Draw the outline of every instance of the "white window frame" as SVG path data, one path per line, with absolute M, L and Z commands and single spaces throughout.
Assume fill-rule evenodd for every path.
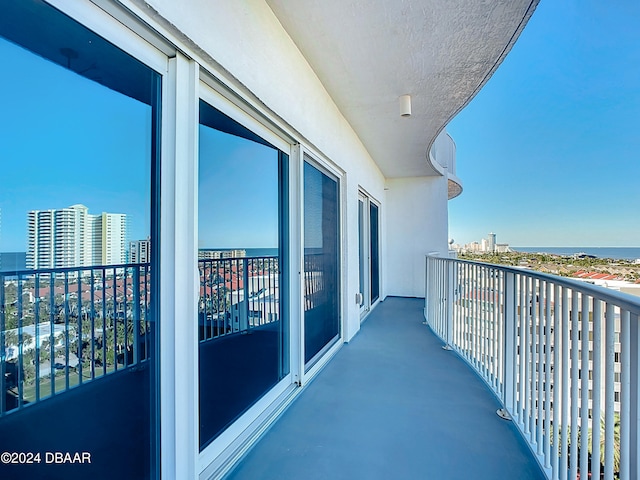
M 308 147 L 302 147 L 300 151 L 300 155 L 298 160 L 300 179 L 298 209 L 300 213 L 300 228 L 298 233 L 301 240 L 301 245 L 299 261 L 301 266 L 299 278 L 299 286 L 301 294 L 301 299 L 299 312 L 300 326 L 299 348 L 301 353 L 298 368 L 301 373 L 301 384 L 305 384 L 318 374 L 343 345 L 345 336 L 345 330 L 348 313 L 346 307 L 347 270 L 345 266 L 347 262 L 346 254 L 348 245 L 347 241 L 346 226 L 344 222 L 346 215 L 346 176 L 344 171 L 324 156 Z M 304 258 L 304 188 L 303 169 L 305 161 L 338 182 L 339 207 L 338 211 L 339 219 L 339 251 L 340 271 L 339 275 L 340 283 L 340 303 L 339 308 L 340 322 L 339 337 L 332 345 L 322 350 L 322 354 L 310 368 L 305 371 L 304 350 L 304 306 L 302 302 L 302 292 L 304 292 L 303 278 Z
M 296 167 L 297 145 L 292 143 L 289 137 L 281 131 L 277 132 L 272 128 L 257 120 L 258 113 L 252 115 L 246 105 L 240 106 L 240 100 L 233 101 L 228 93 L 219 89 L 217 84 L 207 75 L 201 75 L 198 98 L 229 117 L 265 140 L 289 156 L 289 182 L 288 189 L 289 201 L 288 238 L 291 257 L 289 262 L 290 290 L 287 295 L 289 302 L 289 362 L 290 366 L 289 373 L 230 426 L 198 454 L 198 471 L 201 478 L 218 477 L 228 471 L 270 424 L 293 399 L 300 374 L 296 369 L 298 353 L 296 338 L 299 335 L 295 313 L 298 309 L 300 293 L 295 280 L 300 267 L 295 260 L 294 252 L 299 251 L 299 240 L 295 233 L 297 229 L 295 206 L 296 191 L 299 181 Z M 198 165 L 196 160 L 195 169 L 196 185 L 193 191 L 196 213 L 197 211 L 197 177 Z M 197 220 L 194 226 L 197 238 Z M 194 350 L 197 352 L 197 337 Z M 199 429 L 197 421 L 196 434 Z

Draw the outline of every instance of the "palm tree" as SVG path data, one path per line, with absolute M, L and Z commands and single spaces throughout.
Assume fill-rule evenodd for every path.
M 614 412 L 614 422 L 613 426 L 614 432 L 614 473 L 618 473 L 620 470 L 620 415 L 618 412 Z M 600 461 L 602 465 L 604 465 L 605 459 L 605 427 L 604 412 L 602 412 L 600 420 Z M 592 452 L 592 429 L 590 428 L 588 432 L 588 449 L 590 455 Z

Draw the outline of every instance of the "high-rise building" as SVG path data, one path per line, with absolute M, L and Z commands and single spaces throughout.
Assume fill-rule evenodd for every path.
M 490 252 L 495 252 L 496 248 L 496 234 L 494 233 L 489 233 L 488 236 L 488 240 L 487 251 Z
M 103 213 L 99 216 L 101 239 L 99 244 L 101 253 L 101 264 L 107 265 L 114 264 L 126 263 L 127 259 L 127 219 L 125 214 Z
M 126 235 L 127 227 L 125 214 L 103 213 L 99 215 L 90 215 L 86 206 L 78 204 L 63 209 L 35 210 L 28 212 L 28 239 L 27 268 L 56 268 L 105 264 L 116 264 L 126 262 Z
M 150 239 L 144 240 L 131 241 L 129 245 L 130 263 L 151 263 Z

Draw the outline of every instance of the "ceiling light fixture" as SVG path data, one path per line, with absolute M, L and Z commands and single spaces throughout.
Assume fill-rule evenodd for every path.
M 401 117 L 407 117 L 411 116 L 411 96 L 407 94 L 399 97 L 400 113 Z

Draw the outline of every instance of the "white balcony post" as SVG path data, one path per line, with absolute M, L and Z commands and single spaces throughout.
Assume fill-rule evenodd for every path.
M 516 354 L 515 346 L 516 330 L 516 290 L 515 275 L 513 272 L 505 271 L 504 290 L 504 333 L 503 337 L 504 345 L 503 366 L 502 370 L 503 374 L 503 408 L 497 411 L 498 416 L 507 419 L 511 419 L 511 416 L 515 410 L 514 400 L 515 400 L 514 392 L 516 387 L 515 378 Z
M 425 274 L 426 278 L 425 283 L 425 301 L 424 314 L 425 320 L 424 324 L 429 325 L 436 331 L 435 324 L 434 325 L 436 296 L 435 293 L 436 285 L 434 271 L 436 267 L 435 263 L 435 259 L 431 258 L 431 255 L 435 255 L 435 252 L 430 252 L 426 257 L 426 263 Z
M 445 273 L 445 313 L 444 318 L 445 326 L 444 324 L 445 332 L 445 344 L 442 349 L 448 350 L 452 350 L 451 343 L 453 331 L 453 311 L 454 291 L 455 267 L 455 261 L 445 261 L 446 268 Z
M 431 259 L 427 254 L 425 264 L 425 303 L 423 313 L 425 321 L 423 323 L 428 325 L 429 317 L 428 310 L 430 306 L 430 292 L 431 288 L 430 281 L 430 271 Z

